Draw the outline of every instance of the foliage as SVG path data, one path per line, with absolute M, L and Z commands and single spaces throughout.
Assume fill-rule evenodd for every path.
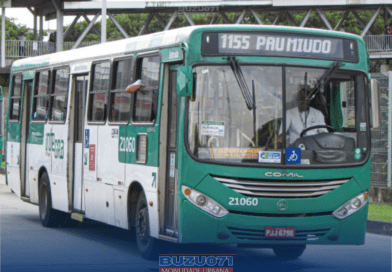
M 6 26 L 5 24 L 6 35 L 5 39 L 8 40 L 19 40 L 22 35 L 25 35 L 27 41 L 28 40 L 33 40 L 34 36 L 34 33 L 29 30 L 26 26 L 22 25 L 18 25 L 14 23 L 14 19 L 12 17 L 11 19 L 6 17 Z M 3 16 L 0 16 L 0 30 L 1 28 L 1 17 Z M 44 37 L 46 34 L 46 32 L 43 32 Z
M 27 34 L 29 30 L 28 30 L 26 26 L 23 26 L 17 25 L 14 23 L 14 19 L 10 19 L 6 17 L 6 23 L 5 27 L 6 33 L 6 40 L 19 40 L 19 38 L 23 35 Z M 1 26 L 1 19 L 0 21 L 0 28 Z M 1 15 L 0 18 L 2 17 Z

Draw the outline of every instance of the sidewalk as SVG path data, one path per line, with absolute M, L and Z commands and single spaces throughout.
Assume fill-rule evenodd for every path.
M 385 235 L 392 236 L 392 222 L 383 221 L 375 220 L 368 220 L 367 225 L 367 232 L 369 233 Z M 0 175 L 0 184 L 6 185 L 5 184 L 5 175 L 1 174 Z

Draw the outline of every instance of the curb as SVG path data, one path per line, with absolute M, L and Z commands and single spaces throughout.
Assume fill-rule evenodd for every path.
M 367 224 L 366 232 L 370 233 L 377 234 L 392 236 L 392 222 L 389 222 L 377 220 L 369 220 L 368 219 Z

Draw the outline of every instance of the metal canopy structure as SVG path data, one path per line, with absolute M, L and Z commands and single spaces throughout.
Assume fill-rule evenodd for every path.
M 24 7 L 29 9 L 34 16 L 34 28 L 35 40 L 42 40 L 42 21 L 44 15 L 46 20 L 57 19 L 57 32 L 56 47 L 57 51 L 61 51 L 64 38 L 68 35 L 78 20 L 82 17 L 87 21 L 88 25 L 76 42 L 73 48 L 78 47 L 88 33 L 92 30 L 101 37 L 101 42 L 106 42 L 106 31 L 99 32 L 94 26 L 100 16 L 106 19 L 106 15 L 110 18 L 125 38 L 130 36 L 114 18 L 114 14 L 135 13 L 144 13 L 149 15 L 143 26 L 139 31 L 139 35 L 146 33 L 153 18 L 157 19 L 163 30 L 169 30 L 178 16 L 184 16 L 189 25 L 194 25 L 190 13 L 208 13 L 212 15 L 210 24 L 215 24 L 220 17 L 226 23 L 233 23 L 238 24 L 245 23 L 249 17 L 253 17 L 260 24 L 271 24 L 271 22 L 263 22 L 260 15 L 264 13 L 274 14 L 275 18 L 272 24 L 280 24 L 284 19 L 288 21 L 291 26 L 306 27 L 311 14 L 316 14 L 324 24 L 326 29 L 335 30 L 340 30 L 351 12 L 354 16 L 362 29 L 361 37 L 371 33 L 370 29 L 378 17 L 382 17 L 386 26 L 392 15 L 392 2 L 388 0 L 300 0 L 296 1 L 288 0 L 249 0 L 241 1 L 229 0 L 217 1 L 201 0 L 197 1 L 191 0 L 173 0 L 169 1 L 163 0 L 148 1 L 104 0 L 11 0 L 11 7 Z M 343 15 L 335 26 L 324 16 L 326 11 L 341 11 Z M 64 33 L 63 31 L 63 16 L 75 16 L 74 20 Z M 370 20 L 366 20 L 358 14 L 358 10 L 366 10 L 374 12 Z M 295 22 L 291 14 L 294 12 L 303 12 L 303 17 L 300 23 Z M 233 21 L 229 20 L 227 12 L 236 12 L 239 16 Z M 40 34 L 37 38 L 37 17 L 40 17 Z M 170 19 L 164 20 L 161 14 L 170 14 Z M 391 54 L 383 55 L 378 54 L 377 57 L 391 57 Z M 106 20 L 102 19 L 102 27 L 106 25 Z M 89 15 L 94 16 L 91 21 L 87 16 Z
M 106 7 L 108 15 L 123 35 L 124 37 L 128 37 L 128 35 L 112 15 L 122 13 L 146 13 L 150 15 L 138 35 L 144 34 L 148 27 L 154 17 L 158 19 L 163 30 L 168 30 L 171 26 L 178 16 L 184 16 L 190 25 L 195 25 L 189 15 L 191 13 L 212 13 L 213 17 L 210 23 L 214 24 L 220 16 L 227 23 L 241 24 L 249 16 L 253 16 L 259 24 L 264 24 L 259 15 L 263 13 L 275 13 L 276 16 L 273 24 L 277 24 L 287 18 L 292 26 L 305 27 L 312 12 L 316 13 L 320 18 L 327 29 L 334 30 L 339 30 L 350 13 L 353 14 L 361 26 L 363 30 L 360 37 L 364 37 L 367 34 L 373 34 L 369 31 L 378 16 L 383 16 L 386 25 L 389 17 L 392 17 L 392 4 L 390 1 L 370 0 L 332 0 L 328 2 L 324 0 L 316 0 L 312 1 L 308 0 L 299 1 L 283 0 L 277 0 L 215 1 L 199 0 L 201 1 L 179 0 L 166 1 L 164 0 L 157 0 L 153 1 L 108 1 Z M 78 46 L 88 32 L 93 28 L 93 24 L 98 18 L 101 13 L 103 0 L 93 0 L 91 1 L 63 1 L 63 7 L 64 15 L 74 15 L 88 17 L 85 15 L 94 15 L 95 17 L 89 24 L 86 31 L 82 34 L 75 46 Z M 344 15 L 336 25 L 332 25 L 325 15 L 325 11 L 344 11 Z M 366 22 L 358 14 L 357 10 L 373 10 L 374 14 L 370 20 Z M 304 16 L 300 24 L 296 24 L 291 16 L 290 12 L 304 12 Z M 235 21 L 230 21 L 226 13 L 228 12 L 236 12 L 240 14 Z M 167 22 L 162 19 L 161 13 L 171 14 L 170 18 Z

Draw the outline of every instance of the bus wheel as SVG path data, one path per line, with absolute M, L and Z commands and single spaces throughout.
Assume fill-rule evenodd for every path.
M 296 259 L 302 255 L 306 248 L 306 245 L 294 245 L 290 246 L 282 246 L 274 247 L 273 250 L 276 256 L 282 259 L 290 260 L 292 259 Z
M 49 179 L 46 172 L 44 173 L 43 173 L 40 180 L 39 193 L 39 211 L 41 224 L 45 227 L 52 227 L 57 226 L 57 221 L 58 213 L 54 210 L 52 209 L 52 205 L 50 188 Z
M 158 256 L 158 240 L 150 236 L 149 221 L 148 212 L 148 208 L 145 196 L 142 191 L 139 196 L 136 208 L 135 228 L 136 230 L 135 232 L 137 245 L 142 257 L 145 259 L 156 259 Z

